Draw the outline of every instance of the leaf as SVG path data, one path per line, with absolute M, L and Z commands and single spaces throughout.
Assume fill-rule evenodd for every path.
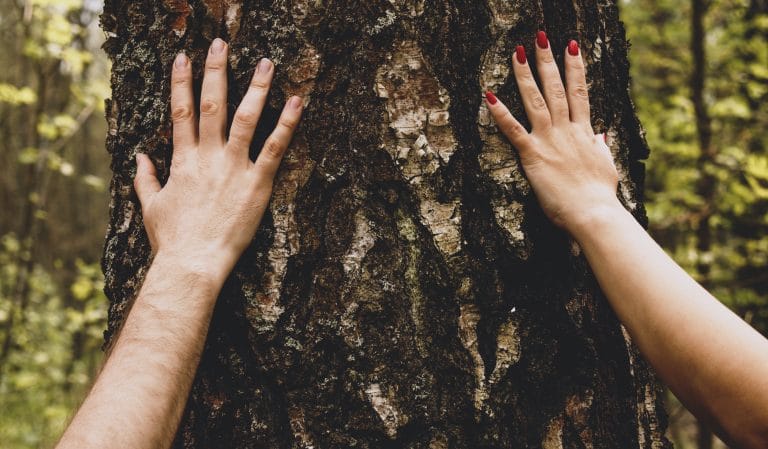
M 17 106 L 18 105 L 34 104 L 37 99 L 36 93 L 29 87 L 19 87 L 6 83 L 0 83 L 0 103 L 6 103 Z

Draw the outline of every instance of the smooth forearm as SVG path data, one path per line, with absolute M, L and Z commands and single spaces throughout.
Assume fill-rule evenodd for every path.
M 191 266 L 185 261 L 159 255 L 153 262 L 138 296 L 111 352 L 90 394 L 62 439 L 59 448 L 117 447 L 126 448 L 169 447 L 179 423 L 203 348 L 211 315 L 222 280 L 219 275 L 209 275 Z
M 615 311 L 644 355 L 680 399 L 702 417 L 721 424 L 726 434 L 745 447 L 753 447 L 751 438 L 764 432 L 768 418 L 768 342 L 697 283 L 662 250 L 628 212 L 617 203 L 616 207 L 608 207 L 592 215 L 573 230 L 574 236 L 581 245 L 600 284 Z

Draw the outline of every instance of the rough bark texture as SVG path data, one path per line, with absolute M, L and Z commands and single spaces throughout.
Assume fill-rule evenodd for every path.
M 648 448 L 671 447 L 663 435 L 667 423 L 655 379 L 617 322 L 577 246 L 543 217 L 511 147 L 492 123 L 481 97 L 485 89 L 493 89 L 524 118 L 509 61 L 516 43 L 532 47 L 535 30 L 547 29 L 559 59 L 568 39 L 578 38 L 588 65 L 595 127 L 608 132 L 621 174 L 620 196 L 641 222 L 645 219 L 641 196 L 646 146 L 628 95 L 627 46 L 615 3 L 607 0 L 504 0 L 238 1 L 167 0 L 163 2 L 107 0 L 103 17 L 107 51 L 114 62 L 107 146 L 113 157 L 111 221 L 103 261 L 111 307 L 107 341 L 113 338 L 141 282 L 151 254 L 132 184 L 135 151 L 149 151 L 164 177 L 170 164 L 169 70 L 174 54 L 184 49 L 192 58 L 199 83 L 205 51 L 212 38 L 220 36 L 231 42 L 230 113 L 237 106 L 259 57 L 274 59 L 278 71 L 267 112 L 252 151 L 255 156 L 287 95 L 301 94 L 309 101 L 305 116 L 277 180 L 269 214 L 222 291 L 176 445 L 185 448 Z

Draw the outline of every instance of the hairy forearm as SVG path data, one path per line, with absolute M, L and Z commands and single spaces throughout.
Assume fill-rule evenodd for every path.
M 582 247 L 601 286 L 617 314 L 642 352 L 677 396 L 700 416 L 720 425 L 725 435 L 742 447 L 764 447 L 768 422 L 768 341 L 718 301 L 688 275 L 658 246 L 632 216 L 618 205 L 595 213 L 572 231 Z
M 58 448 L 158 448 L 170 446 L 179 423 L 203 348 L 212 311 L 223 280 L 221 275 L 208 275 L 189 265 L 187 261 L 159 254 L 152 263 L 143 285 L 111 352 L 88 397 L 82 406 L 59 444 Z

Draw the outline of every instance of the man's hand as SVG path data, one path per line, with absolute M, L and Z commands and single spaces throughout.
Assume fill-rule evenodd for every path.
M 161 188 L 151 161 L 145 154 L 136 154 L 138 164 L 135 187 L 141 203 L 144 223 L 154 254 L 172 259 L 192 270 L 210 275 L 220 280 L 228 275 L 241 253 L 251 241 L 269 201 L 273 179 L 302 113 L 302 100 L 298 97 L 291 97 L 284 108 L 276 128 L 267 140 L 255 163 L 249 160 L 249 149 L 254 131 L 265 104 L 275 68 L 269 60 L 263 58 L 257 66 L 250 86 L 234 116 L 228 141 L 225 134 L 227 119 L 227 43 L 217 38 L 211 46 L 206 61 L 200 104 L 199 137 L 193 97 L 191 64 L 184 54 L 178 54 L 172 69 L 171 112 L 173 123 L 173 158 L 168 182 Z
M 181 54 L 175 60 L 172 76 L 172 105 L 174 152 L 169 180 L 162 189 L 147 155 L 139 154 L 135 187 L 142 205 L 145 226 L 155 255 L 138 296 L 94 386 L 60 441 L 58 449 L 109 448 L 133 449 L 171 447 L 202 352 L 214 306 L 221 286 L 243 250 L 250 242 L 268 203 L 273 179 L 301 114 L 302 103 L 299 97 L 290 98 L 276 127 L 254 164 L 249 159 L 249 147 L 254 130 L 265 103 L 274 68 L 266 58 L 259 63 L 250 87 L 234 117 L 228 142 L 225 137 L 227 92 L 226 84 L 227 46 L 218 38 L 212 45 L 207 59 L 203 83 L 198 139 L 189 59 Z
M 490 92 L 486 94 L 489 108 L 500 129 L 517 149 L 526 175 L 545 213 L 556 224 L 573 233 L 590 219 L 593 214 L 599 214 L 608 209 L 612 211 L 623 208 L 616 197 L 618 176 L 611 153 L 602 136 L 594 134 L 590 121 L 590 108 L 584 66 L 577 42 L 572 40 L 565 52 L 567 91 L 564 87 L 546 35 L 540 32 L 537 41 L 536 57 L 538 70 L 544 90 L 543 97 L 533 76 L 523 47 L 518 45 L 513 62 L 513 70 L 532 129 L 531 134 L 514 118 L 505 105 Z

